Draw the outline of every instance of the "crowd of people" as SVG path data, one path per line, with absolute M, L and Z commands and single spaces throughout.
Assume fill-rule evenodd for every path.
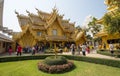
M 88 45 L 85 43 L 81 44 L 80 43 L 77 47 L 75 44 L 72 44 L 70 48 L 71 50 L 72 55 L 75 55 L 75 52 L 79 53 L 78 54 L 79 56 L 81 51 L 84 57 L 85 55 L 86 57 L 86 53 L 90 54 L 88 53 L 93 52 L 94 48 L 94 46 L 90 45 Z
M 45 47 L 44 46 L 40 46 L 36 45 L 32 47 L 27 47 L 23 48 L 19 45 L 17 45 L 16 50 L 16 54 L 17 56 L 21 56 L 23 52 L 24 53 L 32 53 L 30 54 L 35 55 L 35 53 L 44 53 L 45 49 Z M 71 55 L 75 55 L 75 52 L 78 52 L 78 55 L 80 55 L 81 50 L 84 56 L 85 56 L 87 51 L 88 54 L 89 52 L 90 54 L 90 52 L 93 48 L 94 47 L 90 48 L 90 46 L 84 45 L 86 44 L 76 46 L 75 44 L 72 44 L 66 47 L 66 48 L 70 50 L 67 50 L 73 54 Z M 9 55 L 11 55 L 13 51 L 11 46 L 10 45 L 8 49 Z M 62 49 L 62 51 L 63 51 L 63 50 Z
M 86 56 L 86 52 L 87 54 L 92 53 L 93 53 L 94 50 L 96 50 L 94 46 L 93 45 L 89 45 L 85 43 L 81 44 L 80 44 L 76 46 L 77 45 L 73 43 L 68 46 L 67 44 L 67 47 L 64 48 L 68 49 L 69 53 L 70 51 L 72 55 L 76 55 L 76 54 L 80 55 L 80 54 L 84 56 Z M 19 56 L 20 55 L 21 56 L 24 50 L 24 53 L 32 53 L 30 54 L 35 55 L 35 53 L 43 53 L 45 50 L 45 46 L 43 45 L 40 46 L 36 45 L 32 47 L 27 47 L 23 48 L 19 45 L 17 45 L 16 50 L 16 55 Z M 113 55 L 114 53 L 114 46 L 111 42 L 111 44 L 109 44 L 109 49 L 111 54 Z M 13 51 L 11 46 L 10 45 L 8 51 L 9 55 L 11 55 Z

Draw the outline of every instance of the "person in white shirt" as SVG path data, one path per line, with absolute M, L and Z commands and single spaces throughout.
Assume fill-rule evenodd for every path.
M 114 53 L 114 45 L 111 43 L 109 46 L 110 51 L 113 56 Z
M 81 46 L 83 55 L 86 56 L 86 47 L 85 43 Z
M 75 44 L 72 44 L 70 48 L 71 48 L 72 55 L 76 54 L 75 53 Z

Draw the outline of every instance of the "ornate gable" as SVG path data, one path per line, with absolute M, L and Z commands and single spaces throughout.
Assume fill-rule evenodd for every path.
M 47 21 L 49 19 L 50 15 L 50 14 L 39 10 L 39 9 L 36 8 L 37 12 L 39 16 L 42 20 Z
M 30 11 L 25 11 L 27 12 L 30 19 L 32 23 L 32 24 L 43 25 L 45 24 L 45 21 L 40 18 L 39 15 L 35 15 L 35 14 L 28 12 Z
M 30 23 L 30 20 L 28 16 L 23 15 L 20 15 L 19 14 L 18 19 L 20 26 L 24 26 Z

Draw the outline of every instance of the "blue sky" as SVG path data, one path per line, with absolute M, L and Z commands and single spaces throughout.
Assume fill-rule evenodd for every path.
M 83 23 L 85 19 L 88 15 L 90 15 L 94 16 L 98 18 L 101 18 L 107 10 L 106 9 L 106 5 L 104 4 L 104 0 L 5 0 L 4 3 L 4 7 L 3 26 L 5 26 L 11 29 L 13 29 L 13 31 L 20 31 L 20 29 L 18 21 L 15 13 L 14 12 L 15 10 L 21 14 L 23 14 L 27 15 L 26 10 L 30 11 L 31 13 L 35 13 L 36 15 L 37 11 L 34 9 L 37 8 L 41 10 L 42 11 L 51 13 L 49 12 L 51 12 L 53 7 L 56 5 L 57 9 L 58 9 L 60 14 L 64 14 L 65 15 L 64 17 L 65 19 L 69 19 L 70 17 L 70 22 L 76 22 L 76 26 L 80 25 L 80 27 Z

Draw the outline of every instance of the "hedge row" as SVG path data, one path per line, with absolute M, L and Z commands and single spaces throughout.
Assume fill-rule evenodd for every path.
M 99 50 L 96 52 L 103 55 L 112 56 L 110 52 L 111 51 L 105 50 Z M 120 50 L 114 50 L 114 56 L 120 58 Z
M 103 55 L 112 56 L 110 52 L 111 51 L 101 51 L 99 50 L 96 52 Z
M 33 56 L 21 56 L 9 57 L 2 57 L 0 58 L 0 62 L 5 62 L 16 61 L 27 60 L 31 60 L 44 59 L 49 56 L 52 56 L 50 55 L 37 55 Z
M 65 57 L 71 60 L 83 61 L 93 63 L 105 65 L 109 66 L 116 67 L 120 68 L 120 60 L 114 60 L 108 59 L 96 58 L 90 57 L 76 56 L 69 56 L 65 55 Z
M 93 63 L 106 65 L 120 68 L 120 61 L 118 60 L 116 60 L 105 59 L 97 58 L 87 57 L 79 56 L 65 55 L 61 55 L 67 58 L 68 59 L 72 60 L 83 61 Z M 50 55 L 40 55 L 36 56 L 28 56 L 14 57 L 6 57 L 0 58 L 0 62 L 4 62 L 15 61 L 28 60 L 42 59 L 44 59 L 49 56 L 52 56 Z

